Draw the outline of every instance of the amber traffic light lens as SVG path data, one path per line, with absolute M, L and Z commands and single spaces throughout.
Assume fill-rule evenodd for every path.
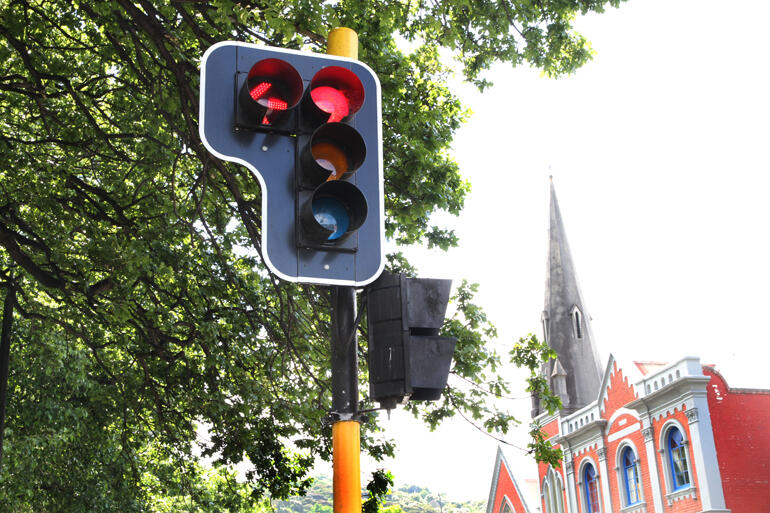
M 341 178 L 342 175 L 348 171 L 349 167 L 347 156 L 344 151 L 334 144 L 327 142 L 321 142 L 312 146 L 311 150 L 313 157 L 320 166 L 331 172 L 327 180 L 333 180 Z
M 366 159 L 366 145 L 359 132 L 349 125 L 337 122 L 323 124 L 314 131 L 308 144 L 303 148 L 301 158 L 302 178 L 306 184 L 316 186 L 324 182 L 337 180 L 348 174 L 356 172 Z

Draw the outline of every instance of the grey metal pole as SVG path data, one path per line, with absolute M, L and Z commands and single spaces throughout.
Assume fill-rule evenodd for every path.
M 358 366 L 357 339 L 355 335 L 356 299 L 355 288 L 338 286 L 333 288 L 332 295 L 331 336 L 332 397 L 332 411 L 340 416 L 340 420 L 347 420 L 355 417 L 358 411 L 358 379 L 357 372 Z

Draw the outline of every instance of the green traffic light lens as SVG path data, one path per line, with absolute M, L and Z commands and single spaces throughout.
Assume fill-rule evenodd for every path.
M 326 240 L 336 240 L 346 233 L 350 225 L 350 215 L 347 209 L 341 202 L 334 198 L 328 197 L 321 197 L 312 200 L 312 210 L 315 220 L 323 227 L 328 230 L 333 231 Z

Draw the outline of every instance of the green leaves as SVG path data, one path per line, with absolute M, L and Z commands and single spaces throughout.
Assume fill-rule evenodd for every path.
M 368 493 L 368 499 L 362 503 L 362 513 L 378 513 L 386 501 L 386 497 L 394 483 L 392 474 L 390 472 L 380 469 L 373 472 L 370 482 L 365 486 Z
M 261 195 L 258 182 L 243 168 L 211 158 L 198 136 L 199 61 L 204 50 L 222 38 L 323 51 L 327 31 L 337 25 L 348 25 L 360 33 L 360 57 L 380 76 L 383 96 L 386 235 L 400 244 L 422 243 L 446 249 L 460 242 L 431 215 L 439 209 L 458 216 L 470 187 L 450 153 L 451 139 L 468 113 L 447 85 L 450 70 L 441 58 L 458 57 L 466 78 L 484 87 L 483 72 L 494 62 L 529 63 L 554 76 L 571 72 L 591 56 L 587 42 L 571 30 L 576 12 L 599 11 L 620 1 L 561 0 L 503 2 L 455 0 L 431 3 L 366 1 L 188 2 L 21 0 L 0 5 L 0 287 L 16 288 L 6 455 L 0 479 L 0 509 L 11 511 L 176 511 L 250 511 L 266 496 L 280 497 L 304 491 L 313 457 L 328 458 L 330 449 L 321 421 L 329 407 L 329 305 L 326 289 L 280 282 L 268 275 L 261 259 Z M 488 346 L 495 330 L 472 300 L 475 287 L 463 283 L 455 299 L 456 313 L 444 329 L 459 340 L 453 373 L 463 385 L 450 389 L 441 403 L 418 409 L 431 426 L 459 412 L 490 430 L 504 433 L 514 419 L 480 398 L 505 394 L 509 386 L 496 374 L 500 359 Z M 378 439 L 376 420 L 363 429 L 363 448 L 378 457 L 392 453 L 392 443 Z M 393 255 L 388 268 L 415 272 L 403 256 Z M 249 482 L 234 480 L 234 465 L 246 465 Z M 201 467 L 201 451 L 213 460 L 211 470 Z M 204 439 L 196 426 L 207 426 Z
M 544 342 L 539 341 L 535 335 L 529 334 L 525 337 L 521 337 L 510 353 L 511 361 L 518 366 L 528 368 L 531 374 L 527 380 L 528 386 L 526 390 L 533 396 L 538 398 L 542 407 L 551 415 L 563 407 L 560 398 L 552 394 L 549 388 L 547 378 L 540 373 L 544 364 L 557 357 L 557 353 Z M 531 439 L 527 447 L 537 461 L 547 463 L 558 467 L 562 458 L 562 452 L 561 448 L 556 448 L 547 440 L 548 436 L 537 423 L 533 423 L 529 433 Z

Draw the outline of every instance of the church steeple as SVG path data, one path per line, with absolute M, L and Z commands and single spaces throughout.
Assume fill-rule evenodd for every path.
M 551 391 L 562 397 L 563 409 L 568 412 L 577 410 L 597 399 L 602 375 L 602 370 L 597 350 L 593 341 L 590 316 L 585 307 L 575 271 L 552 179 L 550 185 L 550 214 L 549 243 L 544 312 L 542 317 L 545 340 L 550 347 L 556 351 L 558 359 L 547 363 L 541 371 L 548 378 Z M 542 413 L 536 398 L 533 402 L 533 417 Z

